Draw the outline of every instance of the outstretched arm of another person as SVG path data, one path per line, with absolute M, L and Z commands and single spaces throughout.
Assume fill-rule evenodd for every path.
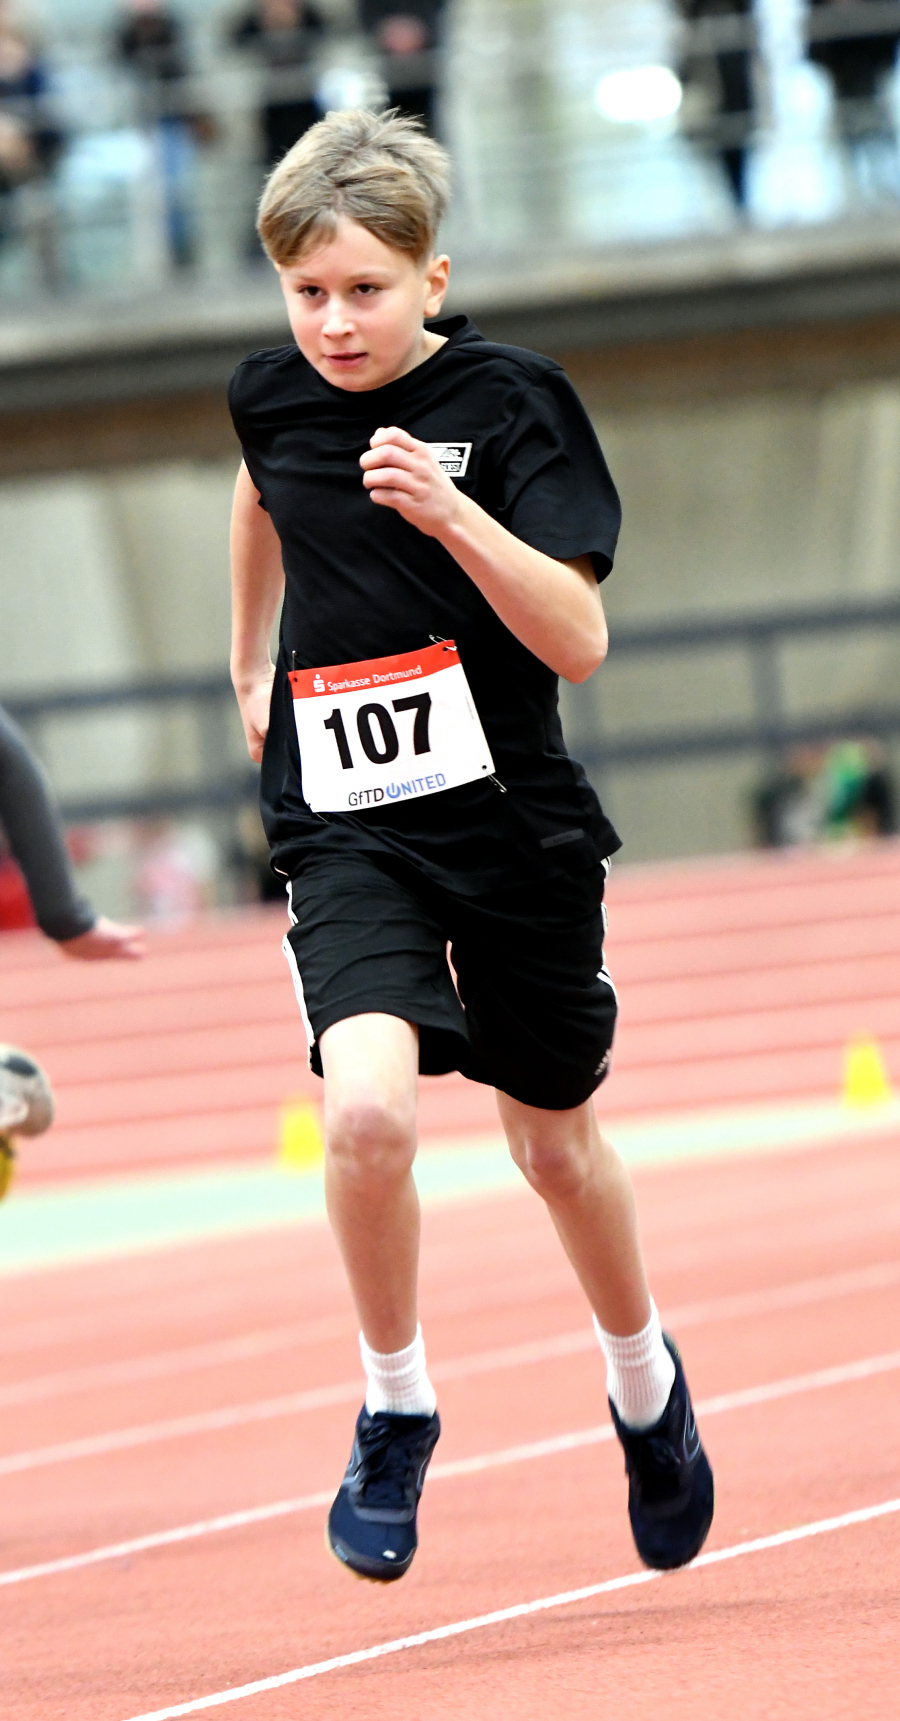
M 605 660 L 608 632 L 592 562 L 587 554 L 570 561 L 557 560 L 517 538 L 474 501 L 457 490 L 428 446 L 397 427 L 376 430 L 370 450 L 362 456 L 363 481 L 374 503 L 394 508 L 427 535 L 436 538 L 463 568 L 510 631 L 542 662 L 571 682 L 583 682 Z
M 77 892 L 59 820 L 49 787 L 20 730 L 0 707 L 0 817 L 10 848 L 24 875 L 38 924 L 45 934 L 59 944 L 64 954 L 84 960 L 137 957 L 143 954 L 142 929 L 97 917 L 89 901 Z
M 236 481 L 231 524 L 232 610 L 231 673 L 251 759 L 260 762 L 268 727 L 274 671 L 270 647 L 271 635 L 284 592 L 284 574 L 280 541 L 268 513 L 259 504 L 259 494 L 243 462 Z

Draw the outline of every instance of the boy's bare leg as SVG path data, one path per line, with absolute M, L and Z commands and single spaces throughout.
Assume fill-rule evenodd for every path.
M 498 1108 L 513 1158 L 534 1190 L 542 1196 L 565 1249 L 601 1326 L 610 1334 L 626 1336 L 640 1332 L 650 1319 L 651 1305 L 638 1239 L 634 1199 L 628 1174 L 617 1152 L 600 1134 L 592 1101 L 569 1111 L 549 1111 L 527 1106 L 498 1091 Z
M 418 1029 L 398 1017 L 373 1013 L 346 1018 L 322 1033 L 320 1046 L 325 1082 L 325 1185 L 328 1214 L 345 1263 L 364 1338 L 374 1351 L 391 1354 L 411 1345 L 417 1331 L 417 1278 L 420 1222 L 419 1203 L 411 1171 L 416 1147 L 416 1110 L 418 1063 Z

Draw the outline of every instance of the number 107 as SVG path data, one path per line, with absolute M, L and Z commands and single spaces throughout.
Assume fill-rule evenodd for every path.
M 398 757 L 400 744 L 395 724 L 387 708 L 380 703 L 365 703 L 357 712 L 356 725 L 360 742 L 367 759 L 374 764 L 389 764 Z M 390 701 L 395 714 L 412 710 L 415 714 L 412 734 L 414 754 L 420 755 L 430 751 L 429 724 L 432 701 L 429 692 L 423 692 Z M 346 770 L 355 768 L 341 710 L 336 706 L 323 726 L 333 733 L 342 768 Z

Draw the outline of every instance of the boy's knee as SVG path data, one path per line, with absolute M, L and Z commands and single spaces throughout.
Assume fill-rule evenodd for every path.
M 415 1153 L 415 1134 L 412 1122 L 399 1108 L 377 1099 L 353 1099 L 342 1103 L 330 1111 L 326 1121 L 326 1148 L 332 1165 L 358 1180 L 393 1180 L 405 1177 L 412 1165 Z
M 515 1162 L 532 1188 L 545 1199 L 552 1200 L 566 1199 L 576 1194 L 589 1176 L 591 1156 L 588 1145 L 577 1140 L 558 1138 L 541 1132 L 521 1131 L 510 1136 L 510 1151 Z

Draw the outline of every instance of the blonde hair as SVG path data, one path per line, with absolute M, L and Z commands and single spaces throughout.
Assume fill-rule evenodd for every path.
M 377 114 L 364 110 L 333 110 L 303 135 L 271 172 L 262 193 L 256 226 L 267 255 L 277 266 L 286 266 L 334 237 L 340 216 L 357 222 L 382 241 L 420 261 L 430 256 L 450 196 L 450 159 L 446 151 L 425 133 L 420 121 L 399 116 L 395 110 Z

